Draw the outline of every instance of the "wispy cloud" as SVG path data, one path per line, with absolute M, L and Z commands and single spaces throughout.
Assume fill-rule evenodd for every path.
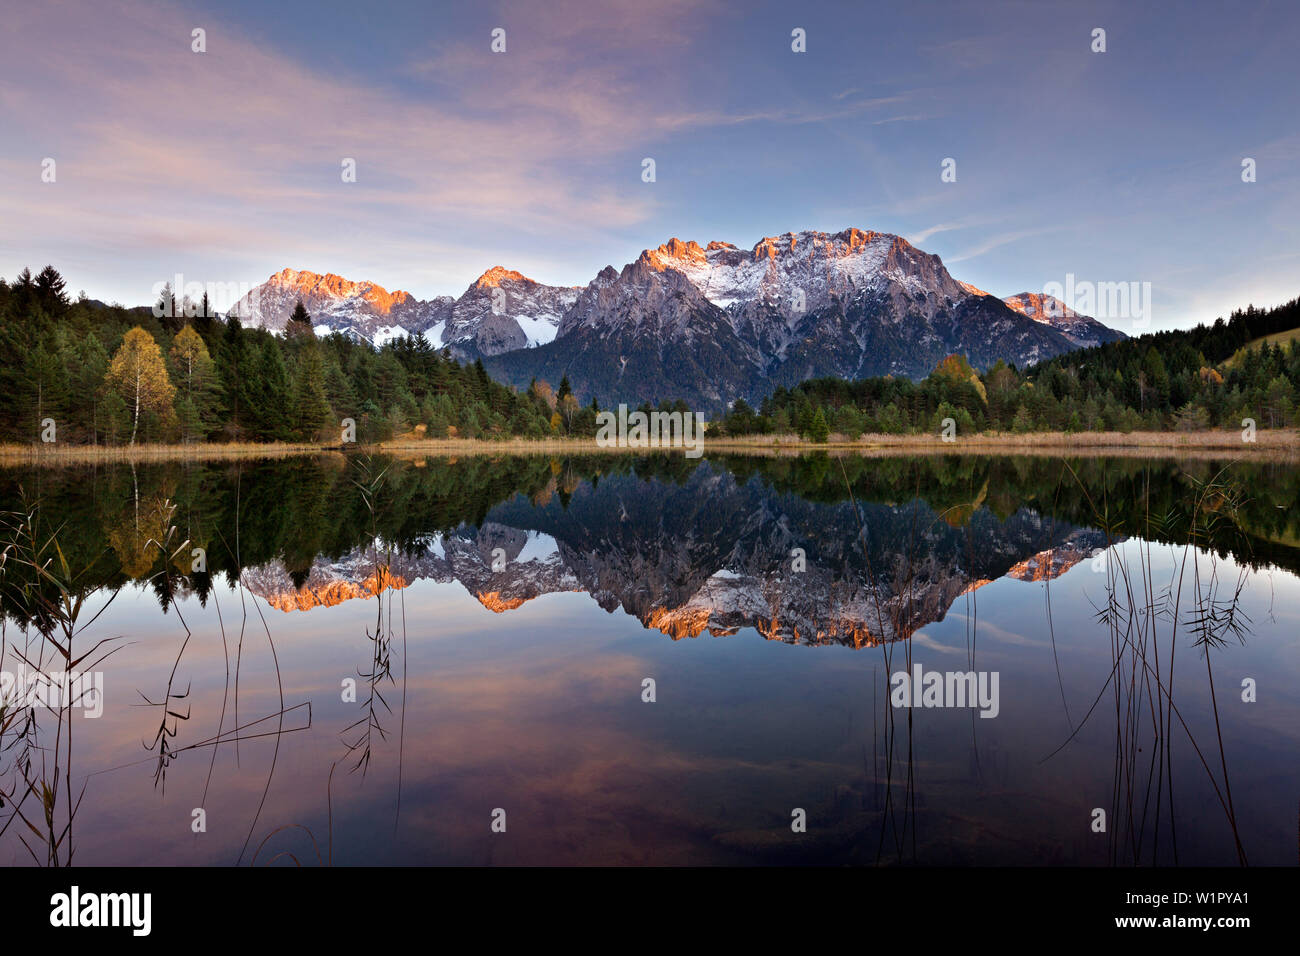
M 1054 230 L 1050 228 L 1040 228 L 1014 231 L 997 234 L 986 238 L 975 246 L 956 255 L 946 258 L 948 263 L 958 263 L 972 260 L 993 250 L 1031 237 L 1044 234 Z
M 911 244 L 919 246 L 926 242 L 929 238 L 937 234 L 965 228 L 967 224 L 959 222 L 947 222 L 934 225 L 905 237 Z
M 721 239 L 848 223 L 907 234 L 954 265 L 980 260 L 965 276 L 985 288 L 1036 288 L 1044 276 L 1145 277 L 1187 268 L 1169 302 L 1218 303 L 1228 274 L 1242 275 L 1232 295 L 1294 290 L 1294 269 L 1269 257 L 1300 245 L 1299 136 L 1284 123 L 1300 102 L 1287 77 L 1298 14 L 1292 7 L 1247 0 L 1241 17 L 1225 18 L 1211 2 L 1189 2 L 1179 32 L 1164 31 L 1160 12 L 1113 4 L 1112 52 L 1092 55 L 1085 26 L 1053 4 L 994 1 L 975 16 L 950 3 L 944 16 L 903 6 L 883 25 L 867 6 L 840 5 L 834 18 L 809 18 L 809 52 L 790 50 L 788 9 L 760 3 L 742 17 L 721 0 L 489 1 L 439 4 L 395 0 L 375 15 L 323 13 L 305 0 L 287 0 L 264 9 L 204 0 L 64 0 L 6 8 L 0 90 L 0 275 L 50 261 L 96 297 L 143 302 L 153 283 L 179 269 L 216 281 L 259 281 L 285 265 L 339 273 L 426 295 L 460 291 L 487 266 L 501 262 L 549 282 L 579 283 L 674 234 Z M 1245 155 L 1258 160 L 1258 182 L 1242 183 L 1239 165 Z M 960 159 L 961 179 L 940 182 L 942 158 Z M 490 53 L 490 29 L 506 28 L 508 53 Z M 41 158 L 57 159 L 58 183 L 40 182 Z M 208 53 L 190 52 L 190 30 L 207 29 Z M 645 156 L 660 160 L 657 182 L 640 180 Z M 357 183 L 340 181 L 345 156 L 357 160 Z M 862 37 L 877 39 L 864 65 Z
M 96 242 L 112 254 L 174 242 L 188 256 L 217 254 L 261 270 L 319 247 L 354 245 L 357 238 L 406 236 L 410 258 L 463 258 L 467 244 L 484 243 L 483 262 L 500 253 L 500 231 L 537 236 L 586 234 L 588 242 L 646 220 L 656 206 L 653 192 L 612 187 L 606 176 L 593 181 L 586 167 L 628 149 L 628 143 L 680 127 L 673 101 L 636 86 L 622 66 L 599 62 L 566 66 L 563 61 L 569 35 L 611 29 L 616 36 L 652 36 L 670 50 L 687 42 L 675 18 L 631 2 L 607 6 L 600 15 L 546 16 L 546 30 L 525 25 L 555 11 L 522 5 L 511 21 L 519 35 L 506 57 L 491 55 L 486 32 L 476 46 L 465 37 L 415 67 L 414 72 L 454 88 L 426 97 L 330 74 L 295 61 L 207 15 L 207 54 L 189 50 L 193 16 L 158 4 L 123 3 L 24 8 L 7 25 L 24 39 L 9 50 L 3 70 L 22 84 L 2 83 L 12 146 L 0 150 L 6 181 L 16 184 L 1 200 L 7 221 L 22 223 L 22 251 L 15 235 L 0 250 L 15 256 L 46 248 L 67 255 L 80 243 L 88 254 Z M 49 155 L 59 164 L 57 184 L 40 183 L 39 158 Z M 357 182 L 343 183 L 340 166 L 346 157 L 357 161 Z M 700 114 L 688 126 L 749 120 Z M 627 182 L 636 183 L 640 168 L 628 167 Z

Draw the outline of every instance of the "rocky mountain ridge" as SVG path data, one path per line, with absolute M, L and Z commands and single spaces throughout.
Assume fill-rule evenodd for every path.
M 811 377 L 925 376 L 946 354 L 961 353 L 978 369 L 1002 359 L 1020 366 L 1123 335 L 1047 296 L 1022 292 L 1003 300 L 952 277 L 940 259 L 896 235 L 852 228 L 836 233 L 805 231 L 765 237 L 747 250 L 726 242 L 700 243 L 673 238 L 618 269 L 607 265 L 584 287 L 547 286 L 500 265 L 487 270 L 459 296 L 420 301 L 403 291 L 389 292 L 375 284 L 285 269 L 252 291 L 231 310 L 244 322 L 279 331 L 300 298 L 321 334 L 335 330 L 378 346 L 400 335 L 419 335 L 463 361 L 484 359 L 494 377 L 523 388 L 535 377 L 554 382 L 567 375 L 580 399 L 598 398 L 602 404 L 681 398 L 701 410 L 720 410 L 741 396 L 755 401 L 777 385 L 792 385 Z

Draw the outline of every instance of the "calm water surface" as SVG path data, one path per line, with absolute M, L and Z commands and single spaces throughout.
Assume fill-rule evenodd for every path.
M 911 459 L 610 457 L 393 460 L 335 456 L 277 462 L 0 471 L 0 507 L 7 511 L 2 670 L 59 669 L 62 648 L 103 674 L 102 714 L 10 706 L 0 746 L 0 862 L 50 864 L 396 864 L 1296 864 L 1300 718 L 1300 471 L 1260 464 L 940 457 Z M 997 673 L 997 716 L 966 707 L 891 707 L 890 674 L 923 671 Z M 43 789 L 53 794 L 53 828 L 44 827 Z

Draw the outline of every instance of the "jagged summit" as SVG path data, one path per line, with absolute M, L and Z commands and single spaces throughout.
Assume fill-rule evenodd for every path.
M 755 261 L 776 259 L 796 255 L 802 258 L 819 257 L 835 258 L 852 255 L 869 246 L 885 245 L 898 252 L 915 248 L 900 236 L 852 227 L 835 234 L 808 230 L 764 237 L 757 241 L 746 256 L 741 249 L 732 243 L 714 240 L 702 247 L 698 242 L 674 237 L 656 248 L 644 250 L 641 257 L 648 263 L 658 268 L 673 268 L 691 264 L 718 263 L 737 265 L 748 259 Z
M 414 300 L 410 294 L 402 290 L 389 291 L 370 281 L 353 282 L 333 273 L 318 274 L 309 271 L 286 268 L 271 277 L 269 281 L 286 290 L 294 290 L 306 296 L 332 296 L 340 298 L 364 298 L 373 305 L 376 310 L 386 314 L 397 304 Z
M 1079 347 L 1088 347 L 1125 338 L 1123 334 L 1106 326 L 1094 318 L 1077 312 L 1053 296 L 1043 293 L 1022 292 L 1002 299 L 1009 307 L 1033 320 L 1055 328 Z
M 444 326 L 439 329 L 442 344 L 450 348 L 457 357 L 467 360 L 538 346 L 554 340 L 563 314 L 577 297 L 580 288 L 547 286 L 517 272 L 498 265 L 484 272 L 452 305 Z
M 1049 321 L 1054 318 L 1077 318 L 1082 316 L 1051 295 L 1040 293 L 1022 292 L 1002 299 L 1010 307 L 1038 321 Z
M 442 298 L 423 303 L 401 289 L 391 292 L 378 284 L 368 281 L 354 282 L 332 273 L 319 274 L 309 271 L 286 268 L 274 274 L 235 303 L 229 311 L 246 325 L 263 327 L 275 331 L 282 331 L 299 300 L 307 310 L 318 333 L 337 332 L 379 345 L 397 336 L 421 331 L 437 321 L 438 314 L 449 306 L 451 298 Z
M 703 261 L 706 257 L 706 249 L 700 247 L 696 241 L 684 241 L 675 237 L 653 250 L 646 249 L 642 254 L 642 258 L 661 267 L 669 267 L 671 263 L 682 261 Z M 712 250 L 715 244 L 711 242 L 708 247 Z
M 1038 321 L 951 275 L 940 259 L 892 233 L 852 227 L 836 232 L 806 230 L 763 237 L 748 248 L 715 239 L 707 243 L 675 237 L 642 252 L 620 271 L 608 266 L 580 292 L 559 323 L 556 341 L 527 355 L 503 354 L 488 370 L 520 386 L 535 377 L 551 380 L 567 374 L 578 394 L 606 403 L 626 398 L 652 401 L 681 397 L 703 409 L 717 409 L 739 398 L 759 399 L 776 387 L 826 375 L 855 378 L 886 374 L 921 378 L 948 354 L 959 353 L 978 369 L 1002 358 L 1023 366 L 1077 347 L 1073 330 Z
M 761 238 L 748 250 L 727 242 L 713 241 L 704 246 L 675 237 L 653 249 L 644 250 L 634 264 L 655 272 L 680 272 L 712 304 L 730 313 L 737 333 L 755 332 L 755 325 L 770 326 L 770 316 L 756 313 L 773 311 L 787 324 L 810 312 L 857 298 L 867 291 L 895 283 L 915 293 L 929 290 L 954 301 L 970 293 L 949 275 L 938 258 L 917 249 L 898 235 L 850 227 L 835 234 L 809 230 Z M 757 331 L 782 339 L 777 329 L 769 327 Z
M 516 271 L 498 265 L 487 270 L 473 283 L 472 288 L 487 288 L 498 287 L 504 282 L 509 281 L 514 282 L 533 283 L 533 280 Z
M 245 570 L 250 591 L 284 612 L 301 611 L 346 600 L 366 600 L 388 587 L 403 588 L 421 580 L 459 583 L 488 610 L 506 614 L 534 598 L 561 592 L 583 592 L 608 612 L 621 611 L 674 639 L 733 634 L 751 627 L 767 638 L 801 644 L 863 646 L 901 637 L 943 617 L 960 596 L 1003 577 L 1026 582 L 1056 579 L 1109 543 L 1101 532 L 1043 520 L 1028 508 L 987 525 L 979 554 L 970 554 L 963 523 L 930 516 L 932 564 L 904 587 L 862 572 L 868 559 L 890 568 L 911 539 L 915 505 L 820 503 L 778 493 L 762 483 L 740 481 L 705 464 L 681 484 L 613 475 L 584 492 L 585 507 L 577 513 L 547 495 L 541 503 L 520 496 L 493 508 L 482 523 L 426 537 L 386 560 L 377 544 L 365 544 L 341 555 L 317 557 L 300 588 L 280 559 Z M 796 546 L 824 557 L 801 574 L 782 573 L 783 560 Z M 870 553 L 864 557 L 858 522 L 872 529 Z M 706 516 L 692 506 L 701 499 L 711 502 Z M 508 556 L 504 567 L 493 563 L 496 548 Z
M 459 299 L 443 296 L 424 302 L 402 290 L 391 292 L 370 281 L 354 282 L 332 273 L 321 274 L 288 268 L 282 269 L 237 302 L 230 312 L 246 324 L 282 331 L 297 302 L 301 299 L 319 335 L 337 332 L 380 346 L 398 337 L 420 335 L 436 348 L 447 348 L 462 361 L 552 341 L 562 313 L 577 295 L 578 290 L 545 286 L 499 264 L 484 272 Z

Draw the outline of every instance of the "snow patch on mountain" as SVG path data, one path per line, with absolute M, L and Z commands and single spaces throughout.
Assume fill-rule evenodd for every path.
M 533 347 L 553 341 L 557 335 L 560 317 L 556 315 L 549 315 L 533 316 L 521 315 L 514 317 L 524 334 L 528 343 L 527 347 Z
M 378 335 L 382 341 L 389 341 L 397 335 L 421 331 L 445 319 L 453 301 L 449 296 L 421 302 L 402 290 L 391 292 L 372 282 L 354 282 L 332 273 L 321 274 L 285 268 L 257 286 L 232 306 L 230 313 L 245 325 L 265 328 L 274 332 L 282 331 L 298 302 L 302 302 L 318 335 L 340 332 L 373 343 Z
M 399 325 L 387 326 L 376 329 L 372 335 L 371 340 L 374 345 L 379 348 L 391 341 L 400 338 L 407 337 L 409 334 L 406 329 Z
M 446 325 L 446 320 L 441 320 L 431 327 L 425 330 L 421 333 L 424 338 L 434 349 L 439 350 L 444 346 L 443 335 Z
M 308 310 L 318 335 L 336 332 L 381 347 L 404 335 L 418 336 L 463 362 L 492 359 L 489 372 L 521 388 L 535 377 L 554 382 L 567 373 L 580 397 L 605 400 L 682 398 L 705 410 L 723 407 L 740 396 L 757 399 L 775 387 L 822 375 L 856 378 L 885 374 L 922 378 L 947 354 L 962 353 L 979 369 L 1003 358 L 1022 366 L 1077 348 L 1124 337 L 1119 333 L 1044 296 L 1022 293 L 1004 300 L 951 276 L 941 260 L 894 234 L 851 228 L 834 233 L 807 230 L 762 238 L 749 249 L 718 240 L 705 244 L 673 238 L 618 270 L 608 265 L 584 287 L 548 286 L 498 264 L 484 272 L 459 296 L 420 301 L 406 293 L 334 275 L 284 269 L 241 299 L 231 311 L 245 323 L 280 332 L 298 301 Z

